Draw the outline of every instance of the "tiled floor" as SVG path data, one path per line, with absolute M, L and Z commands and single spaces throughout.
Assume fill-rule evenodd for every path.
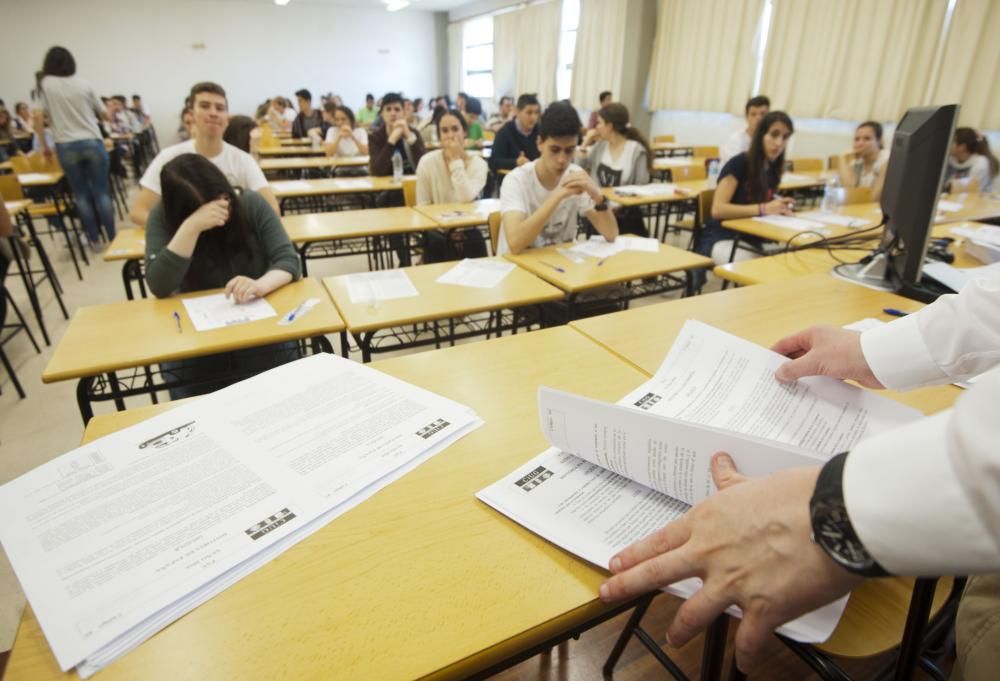
M 0 485 L 77 446 L 83 430 L 75 399 L 75 383 L 71 381 L 47 385 L 40 381 L 41 373 L 68 324 L 62 316 L 51 290 L 45 284 L 40 292 L 44 318 L 53 346 L 44 346 L 20 279 L 12 271 L 6 282 L 43 350 L 37 355 L 23 332 L 4 347 L 27 394 L 26 399 L 19 399 L 6 373 L 0 370 Z M 121 263 L 105 263 L 100 256 L 91 256 L 91 264 L 83 269 L 83 281 L 78 280 L 64 244 L 44 237 L 44 246 L 53 262 L 64 289 L 64 301 L 71 316 L 81 306 L 125 300 L 121 277 Z M 5 556 L 0 550 L 0 651 L 9 649 L 24 605 L 24 598 Z M 366 259 L 359 256 L 310 262 L 310 275 L 319 277 L 368 269 Z M 654 297 L 634 303 L 640 305 L 663 302 L 664 298 Z M 95 407 L 96 413 L 104 413 L 114 408 L 106 403 Z M 147 404 L 148 400 L 136 398 L 127 403 L 133 406 Z M 119 229 L 131 226 L 127 220 L 118 224 Z M 716 288 L 718 283 L 710 282 L 708 289 Z

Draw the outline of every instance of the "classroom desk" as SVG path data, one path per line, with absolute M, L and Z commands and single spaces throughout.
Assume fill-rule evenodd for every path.
M 676 168 L 683 168 L 704 167 L 706 159 L 689 156 L 676 157 L 672 156 L 670 157 L 658 158 L 654 159 L 653 164 L 654 172 L 668 172 Z
M 976 194 L 943 194 L 940 200 L 954 202 L 963 205 L 959 211 L 939 211 L 938 218 L 934 221 L 938 224 L 954 222 L 971 221 L 986 221 L 1000 218 L 1000 195 L 976 193 Z
M 286 201 L 293 199 L 313 199 L 331 196 L 355 195 L 371 197 L 378 193 L 386 191 L 402 191 L 402 183 L 396 183 L 391 176 L 367 176 L 363 177 L 276 181 L 270 182 L 269 186 L 274 193 L 284 214 Z M 404 176 L 403 180 L 415 179 L 415 175 Z
M 419 293 L 418 297 L 378 301 L 373 307 L 370 303 L 353 303 L 349 294 L 346 275 L 323 278 L 324 284 L 361 351 L 364 363 L 370 361 L 373 353 L 403 349 L 447 342 L 454 346 L 454 340 L 495 333 L 500 336 L 505 329 L 516 334 L 520 319 L 517 310 L 563 299 L 563 291 L 543 281 L 526 270 L 515 267 L 495 288 L 485 289 L 438 283 L 436 279 L 458 265 L 453 261 L 402 268 Z M 502 310 L 512 310 L 509 319 L 505 321 Z M 440 327 L 442 321 L 447 321 L 446 328 Z M 490 313 L 486 319 L 480 313 Z
M 9 172 L 13 172 L 13 163 L 8 160 L 6 161 L 0 162 L 0 171 L 5 173 Z
M 868 253 L 860 250 L 834 249 L 832 253 L 826 249 L 817 248 L 789 252 L 716 266 L 713 271 L 716 276 L 740 285 L 752 285 L 818 273 L 830 273 L 834 267 L 843 262 L 857 262 Z M 961 268 L 981 266 L 982 263 L 968 255 L 963 248 L 954 246 L 950 250 L 955 256 L 954 266 Z M 973 227 L 982 226 L 982 223 L 950 223 L 935 226 L 932 232 L 933 238 L 950 237 L 951 227 L 959 225 Z M 875 233 L 871 242 L 872 249 L 876 246 L 879 233 Z
M 316 147 L 309 145 L 283 145 L 276 146 L 261 147 L 258 151 L 258 155 L 262 157 L 301 156 L 324 156 L 325 152 L 322 146 Z
M 675 156 L 692 156 L 694 152 L 694 145 L 684 144 L 673 142 L 666 143 L 662 142 L 650 144 L 650 147 L 656 156 L 663 155 L 670 157 Z
M 605 308 L 614 303 L 618 308 L 627 307 L 630 299 L 683 289 L 689 294 L 691 282 L 690 270 L 712 266 L 709 258 L 661 243 L 657 253 L 626 251 L 600 261 L 595 258 L 583 257 L 583 262 L 578 263 L 558 251 L 572 247 L 573 242 L 540 248 L 530 248 L 517 255 L 507 254 L 506 258 L 567 293 L 566 321 L 572 320 L 576 311 L 587 312 L 588 307 Z M 681 280 L 677 275 L 683 272 L 685 276 Z
M 271 171 L 322 170 L 329 170 L 341 167 L 356 167 L 369 165 L 369 156 L 337 157 L 315 156 L 270 158 L 260 159 L 259 164 L 262 170 L 266 172 Z
M 467 203 L 428 204 L 415 206 L 414 210 L 434 221 L 442 228 L 460 228 L 481 226 L 487 224 L 489 215 L 500 210 L 500 199 L 482 199 Z
M 9 201 L 5 201 L 5 207 L 9 215 L 13 217 L 23 212 L 26 212 L 28 208 L 32 205 L 33 201 L 26 199 L 18 199 L 20 200 Z
M 597 590 L 607 573 L 570 555 L 474 499 L 474 494 L 544 449 L 545 442 L 538 427 L 537 386 L 545 385 L 602 400 L 616 400 L 646 379 L 644 375 L 566 326 L 376 362 L 371 366 L 474 408 L 486 424 L 266 565 L 163 630 L 95 677 L 103 681 L 178 681 L 184 679 L 369 679 L 381 681 L 466 678 L 538 646 L 554 645 L 577 628 L 616 611 L 597 600 Z M 74 673 L 61 674 L 29 606 L 23 616 L 6 671 L 6 681 L 76 680 Z M 129 413 L 94 418 L 85 439 L 124 425 Z
M 103 255 L 104 261 L 108 262 L 123 261 L 122 272 L 122 279 L 127 299 L 132 301 L 135 297 L 132 288 L 132 282 L 137 282 L 141 298 L 147 297 L 144 277 L 143 264 L 145 256 L 145 228 L 119 229 L 115 237 Z
M 829 237 L 839 236 L 853 233 L 876 226 L 882 218 L 881 210 L 876 202 L 866 202 L 839 207 L 835 212 L 840 215 L 848 216 L 863 221 L 856 227 L 851 228 L 828 224 L 815 231 L 801 231 L 767 223 L 751 218 L 743 218 L 722 221 L 723 227 L 730 229 L 742 236 L 753 236 L 767 241 L 784 242 L 794 238 L 797 244 Z M 863 235 L 872 234 L 866 231 Z
M 388 246 L 388 240 L 382 238 L 392 235 L 407 235 L 417 232 L 438 228 L 438 223 L 414 209 L 406 207 L 391 207 L 282 216 L 282 224 L 299 253 L 303 270 L 303 275 L 307 274 L 307 260 L 362 254 L 368 255 L 369 270 L 393 267 L 392 252 Z
M 197 297 L 220 291 L 200 291 L 164 299 L 148 298 L 116 303 L 82 307 L 77 310 L 42 374 L 44 384 L 77 378 L 77 402 L 85 424 L 93 415 L 92 402 L 113 400 L 118 410 L 125 410 L 124 398 L 137 395 L 151 395 L 155 402 L 155 391 L 166 389 L 163 383 L 156 383 L 150 366 L 171 360 L 180 360 L 287 341 L 311 340 L 312 351 L 333 351 L 324 334 L 343 332 L 345 326 L 319 281 L 306 278 L 283 287 L 266 297 L 279 316 L 204 332 L 195 331 L 181 301 L 184 297 Z M 317 298 L 321 301 L 308 313 L 292 324 L 280 325 L 276 321 L 308 298 Z M 173 316 L 174 312 L 180 313 L 180 331 Z M 115 372 L 135 370 L 120 379 Z

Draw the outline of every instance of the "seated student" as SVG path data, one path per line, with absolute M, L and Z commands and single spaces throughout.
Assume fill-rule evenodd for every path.
M 612 103 L 613 99 L 613 94 L 609 91 L 602 91 L 599 96 L 599 107 L 591 112 L 587 127 L 590 131 L 597 127 L 597 119 L 599 110 Z
M 513 115 L 513 98 L 506 96 L 502 96 L 498 105 L 498 110 L 491 115 L 487 123 L 487 129 L 495 133 L 499 131 L 510 120 Z
M 427 152 L 421 159 L 417 167 L 416 205 L 423 205 L 439 203 L 465 203 L 475 200 L 482 192 L 487 180 L 488 166 L 482 156 L 465 151 L 467 123 L 457 110 L 452 110 L 439 117 L 437 127 L 442 148 Z M 486 244 L 481 232 L 476 228 L 442 230 L 424 233 L 424 263 L 437 262 L 458 257 L 479 257 L 487 255 Z
M 248 116 L 239 115 L 231 117 L 223 135 L 223 141 L 253 156 L 257 155 L 260 136 L 257 122 Z
M 417 127 L 419 122 L 416 116 L 413 101 L 405 97 L 403 101 L 404 119 L 410 127 Z
M 838 172 L 842 185 L 849 188 L 866 187 L 871 189 L 872 200 L 877 201 L 880 197 L 885 178 L 889 155 L 883 148 L 882 138 L 883 130 L 881 124 L 874 121 L 864 121 L 855 130 L 852 152 L 841 154 L 838 167 Z
M 539 149 L 537 124 L 541 111 L 537 96 L 533 94 L 522 94 L 518 98 L 513 118 L 496 133 L 489 162 L 491 170 L 498 171 L 504 168 L 508 170 L 521 166 L 539 157 Z
M 295 111 L 291 107 L 289 102 L 283 96 L 276 96 L 270 100 L 270 106 L 267 113 L 267 118 L 273 130 L 289 132 L 296 115 Z
M 470 147 L 482 148 L 483 144 L 484 133 L 480 120 L 482 113 L 482 106 L 480 100 L 474 97 L 467 98 L 466 107 L 465 118 L 468 125 L 468 132 L 467 137 Z
M 327 131 L 321 112 L 312 108 L 312 94 L 306 89 L 301 89 L 295 93 L 299 107 L 299 111 L 292 123 L 291 130 L 293 138 L 304 138 L 314 134 L 318 134 L 321 140 Z M 315 129 L 316 133 L 310 133 Z
M 363 128 L 357 127 L 353 113 L 348 107 L 328 102 L 324 109 L 323 115 L 328 127 L 325 138 L 324 149 L 327 157 L 350 157 L 367 155 L 369 151 L 368 140 L 368 134 Z
M 998 160 L 991 152 L 988 140 L 985 135 L 979 134 L 973 128 L 964 127 L 956 129 L 945 173 L 945 191 L 953 191 L 958 187 L 954 180 L 974 180 L 978 183 L 979 191 L 986 193 L 993 191 L 994 180 L 998 173 Z
M 756 127 L 749 150 L 733 157 L 721 170 L 711 209 L 711 217 L 707 220 L 695 244 L 695 251 L 712 258 L 718 263 L 727 262 L 731 251 L 731 242 L 737 235 L 720 224 L 723 220 L 771 215 L 791 215 L 794 201 L 776 195 L 785 163 L 785 150 L 794 129 L 791 119 L 784 112 L 776 111 L 767 114 Z M 704 273 L 699 270 L 696 274 L 696 288 L 704 284 Z M 756 243 L 752 237 L 741 237 L 741 241 Z
M 358 125 L 365 127 L 369 127 L 375 120 L 378 113 L 376 109 L 374 96 L 370 93 L 367 93 L 365 101 L 365 106 L 358 109 L 355 117 Z
M 645 138 L 637 129 L 629 124 L 630 117 L 628 109 L 620 103 L 608 103 L 597 112 L 597 123 L 595 128 L 587 133 L 584 144 L 578 152 L 578 163 L 591 174 L 592 179 L 601 187 L 613 187 L 649 183 L 652 171 L 653 155 Z M 620 232 L 649 236 L 639 207 L 623 208 L 616 209 L 615 214 Z
M 132 94 L 132 105 L 131 109 L 144 127 L 152 122 L 149 110 L 142 100 L 140 95 L 136 94 Z
M 758 123 L 770 111 L 770 101 L 768 97 L 760 95 L 749 99 L 745 106 L 745 116 L 747 124 L 745 129 L 735 131 L 720 150 L 720 167 L 724 167 L 729 160 L 735 156 L 748 150 L 755 130 Z
M 469 97 L 465 92 L 459 92 L 456 98 L 455 107 L 461 114 L 465 115 L 467 112 L 467 105 Z
M 5 161 L 10 157 L 22 154 L 14 135 L 14 129 L 11 116 L 6 108 L 0 107 L 0 162 Z
M 551 105 L 540 119 L 537 144 L 540 154 L 537 160 L 522 164 L 509 174 L 501 187 L 501 206 L 502 220 L 496 254 L 518 253 L 530 248 L 571 241 L 576 237 L 580 215 L 586 217 L 609 242 L 618 236 L 618 226 L 609 209 L 609 203 L 589 175 L 573 162 L 581 123 L 575 109 L 564 103 L 558 102 Z
M 426 144 L 438 143 L 438 130 L 437 126 L 439 119 L 450 110 L 442 105 L 436 105 L 430 117 L 419 129 L 422 138 Z
M 142 188 L 130 213 L 131 220 L 138 226 L 144 226 L 150 211 L 160 199 L 160 172 L 166 163 L 181 154 L 196 153 L 207 158 L 222 171 L 230 183 L 243 189 L 257 191 L 271 206 L 275 212 L 280 212 L 277 202 L 257 162 L 247 153 L 224 142 L 223 135 L 229 119 L 227 98 L 224 90 L 220 85 L 210 82 L 200 82 L 192 87 L 190 95 L 192 111 L 194 138 L 161 150 L 147 168 L 139 183 Z
M 21 151 L 27 153 L 30 151 L 33 134 L 34 134 L 32 116 L 26 102 L 17 102 L 15 106 L 15 114 L 13 118 L 13 124 L 12 135 Z
M 405 122 L 403 108 L 403 99 L 399 93 L 389 92 L 383 98 L 379 113 L 384 122 L 383 126 L 369 134 L 370 174 L 374 176 L 389 176 L 393 175 L 392 160 L 393 154 L 397 151 L 402 155 L 404 174 L 413 174 L 425 150 L 423 141 L 417 131 Z
M 197 154 L 187 153 L 178 156 L 163 166 L 160 181 L 164 197 L 150 213 L 146 231 L 145 274 L 150 291 L 159 298 L 192 291 L 220 288 L 239 305 L 265 296 L 300 277 L 300 261 L 276 213 L 260 195 L 252 191 L 238 193 L 215 164 Z M 244 378 L 249 373 L 257 373 L 299 358 L 297 344 L 293 342 L 161 364 L 165 377 L 203 384 L 170 390 L 173 399 L 215 391 Z

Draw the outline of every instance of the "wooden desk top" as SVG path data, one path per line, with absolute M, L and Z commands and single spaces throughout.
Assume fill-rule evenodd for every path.
M 687 155 L 683 157 L 662 157 L 654 159 L 654 171 L 670 170 L 676 168 L 704 167 L 705 163 L 705 158 L 695 158 Z
M 559 549 L 476 500 L 474 495 L 546 447 L 538 425 L 537 388 L 541 384 L 603 400 L 615 400 L 646 379 L 642 374 L 566 326 L 375 362 L 372 367 L 473 407 L 486 424 L 268 564 L 163 630 L 95 677 L 104 681 L 130 680 L 323 678 L 368 679 L 463 678 L 608 609 L 597 600 L 597 590 L 606 573 Z M 30 610 L 26 609 L 7 669 L 6 681 L 75 680 L 75 674 L 61 674 Z M 128 411 L 107 418 L 128 418 Z
M 661 203 L 670 203 L 697 200 L 699 192 L 707 187 L 707 182 L 702 180 L 668 183 L 676 186 L 675 190 L 656 195 L 625 196 L 617 193 L 617 187 L 605 187 L 600 190 L 608 200 L 620 205 L 629 207 Z
M 351 178 L 330 178 L 303 180 L 270 181 L 269 186 L 279 200 L 284 198 L 341 194 L 351 194 L 377 192 L 402 189 L 402 183 L 394 183 L 391 176 L 367 176 Z M 404 180 L 409 179 L 415 179 L 415 176 L 404 176 Z
M 517 255 L 504 256 L 521 267 L 568 293 L 572 293 L 625 282 L 649 278 L 662 274 L 712 266 L 712 260 L 698 254 L 660 243 L 658 253 L 626 251 L 606 259 L 602 266 L 596 258 L 585 257 L 583 263 L 576 263 L 557 251 L 571 247 L 573 242 L 540 248 L 530 248 Z M 565 272 L 559 272 L 553 266 L 562 268 Z
M 789 252 L 716 266 L 713 271 L 718 277 L 743 285 L 752 285 L 818 273 L 827 273 L 842 262 L 858 262 L 867 253 L 857 250 L 834 250 L 832 254 L 823 248 L 805 250 Z M 958 244 L 950 249 L 955 256 L 954 266 L 960 268 L 975 267 L 983 264 L 972 257 Z M 950 236 L 951 228 L 959 224 L 970 227 L 982 226 L 982 223 L 949 223 L 935 226 L 931 234 L 937 238 Z M 876 238 L 872 238 L 872 248 L 876 243 Z
M 564 297 L 563 291 L 543 281 L 526 270 L 515 268 L 493 290 L 438 283 L 436 279 L 456 266 L 456 261 L 402 268 L 420 294 L 416 297 L 380 301 L 374 308 L 368 302 L 352 304 L 345 275 L 324 278 L 323 282 L 334 301 L 349 330 L 353 333 L 361 333 L 421 322 L 439 320 L 487 311 L 511 308 L 558 300 Z
M 878 291 L 836 279 L 827 273 L 798 277 L 793 287 L 783 280 L 687 298 L 571 322 L 572 326 L 652 376 L 658 369 L 684 322 L 689 319 L 696 319 L 768 347 L 785 336 L 816 324 L 845 325 L 868 317 L 892 321 L 882 310 L 889 307 L 909 312 L 919 310 L 923 304 L 892 294 Z M 930 413 L 949 406 L 962 389 L 952 386 L 939 386 L 900 393 L 885 391 L 887 396 Z
M 500 210 L 500 199 L 482 199 L 473 202 L 463 203 L 429 204 L 421 206 L 415 206 L 416 211 L 433 220 L 443 228 L 459 228 L 479 226 L 487 224 L 489 215 Z
M 310 145 L 282 145 L 278 146 L 261 147 L 258 152 L 261 157 L 281 156 L 324 156 L 325 152 L 322 146 L 314 148 Z
M 22 187 L 30 188 L 31 187 L 48 187 L 59 183 L 64 178 L 64 173 L 61 171 L 57 172 L 41 172 L 17 173 L 18 180 Z
M 28 199 L 19 199 L 21 200 L 5 201 L 5 207 L 9 215 L 13 216 L 26 210 L 32 205 L 33 201 Z
M 692 151 L 695 145 L 685 144 L 674 142 L 662 142 L 658 143 L 653 143 L 649 145 L 654 152 L 665 151 Z
M 962 204 L 962 208 L 957 211 L 944 212 L 940 210 L 940 218 L 935 222 L 942 223 L 969 221 L 982 221 L 1000 217 L 1000 199 L 997 195 L 983 194 L 945 194 L 940 199 Z
M 883 215 L 877 203 L 866 202 L 841 207 L 835 212 L 840 215 L 849 216 L 865 222 L 855 228 L 842 227 L 832 224 L 823 224 L 821 234 L 805 232 L 759 221 L 753 218 L 743 218 L 723 221 L 723 226 L 739 233 L 771 241 L 784 242 L 795 236 L 797 242 L 806 242 L 822 238 L 852 233 L 877 225 Z M 877 237 L 881 231 L 866 234 L 872 234 Z
M 0 162 L 0 170 L 7 171 L 13 171 L 13 164 L 10 160 L 6 161 Z
M 319 281 L 306 278 L 280 288 L 266 298 L 279 316 L 200 333 L 194 329 L 180 299 L 221 292 L 221 290 L 196 292 L 164 299 L 149 298 L 78 308 L 42 375 L 44 383 L 96 375 L 106 372 L 280 342 L 339 332 L 346 327 Z M 320 298 L 320 303 L 294 323 L 283 326 L 276 321 L 308 298 Z M 178 331 L 173 314 L 180 313 L 182 332 Z
M 390 234 L 405 233 L 437 228 L 437 223 L 411 208 L 403 207 L 394 207 L 283 216 L 282 223 L 293 243 L 305 243 Z
M 140 260 L 145 258 L 145 232 L 144 228 L 119 229 L 114 239 L 104 253 L 103 257 L 104 261 Z
M 340 167 L 351 167 L 364 166 L 369 163 L 369 156 L 336 157 L 316 156 L 301 157 L 266 158 L 259 161 L 260 168 L 265 171 L 311 169 L 320 169 Z

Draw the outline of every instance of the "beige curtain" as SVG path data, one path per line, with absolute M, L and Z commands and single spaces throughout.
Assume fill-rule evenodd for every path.
M 516 54 L 519 28 L 518 12 L 511 12 L 494 16 L 494 82 L 495 98 L 498 103 L 502 96 L 510 96 L 516 99 L 519 94 L 516 90 L 517 84 L 517 63 Z
M 897 120 L 908 107 L 921 104 L 930 74 L 948 0 L 774 0 L 773 19 L 765 57 L 760 91 L 771 98 L 773 108 L 784 109 L 794 116 L 854 120 Z
M 931 90 L 930 104 L 960 103 L 960 124 L 983 130 L 1000 130 L 1000 95 L 996 90 L 1000 69 L 1000 3 L 995 0 L 960 0 L 957 4 L 945 45 L 941 66 Z
M 596 107 L 600 91 L 610 90 L 618 100 L 621 93 L 626 35 L 626 9 L 622 0 L 581 0 L 581 13 L 576 38 L 571 87 L 571 98 L 578 107 L 591 108 Z
M 453 98 L 458 91 L 462 90 L 462 78 L 463 74 L 462 70 L 463 52 L 463 23 L 453 23 L 448 25 L 448 77 L 449 81 L 445 92 L 449 92 Z
M 754 53 L 764 0 L 660 0 L 650 76 L 650 108 L 743 113 L 745 101 L 751 94 L 756 61 Z

